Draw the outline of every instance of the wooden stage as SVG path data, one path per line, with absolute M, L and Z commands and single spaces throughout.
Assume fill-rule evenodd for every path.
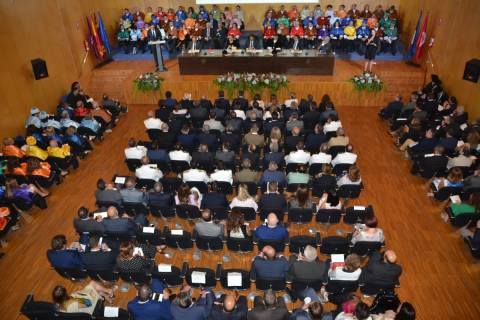
M 324 94 L 329 94 L 336 105 L 361 106 L 377 106 L 382 105 L 389 101 L 398 93 L 402 94 L 407 101 L 411 92 L 423 84 L 423 70 L 408 65 L 403 62 L 391 62 L 379 61 L 375 67 L 375 71 L 381 79 L 385 81 L 386 87 L 384 91 L 377 93 L 358 92 L 353 90 L 353 85 L 347 81 L 354 75 L 360 74 L 363 69 L 363 61 L 351 61 L 335 59 L 334 76 L 317 76 L 293 75 L 287 76 L 291 83 L 288 89 L 279 90 L 279 98 L 284 99 L 290 91 L 296 92 L 298 96 L 305 96 L 310 93 L 319 98 Z M 164 79 L 161 92 L 147 93 L 140 92 L 134 89 L 132 82 L 140 73 L 154 70 L 153 61 L 115 61 L 101 68 L 94 71 L 91 80 L 94 90 L 100 90 L 93 93 L 100 96 L 103 89 L 115 96 L 121 96 L 128 104 L 157 104 L 158 100 L 163 97 L 164 92 L 168 90 L 173 92 L 174 96 L 181 98 L 185 92 L 190 92 L 194 98 L 204 95 L 209 98 L 213 99 L 217 96 L 218 88 L 212 82 L 216 76 L 208 75 L 180 75 L 178 60 L 166 61 L 168 71 L 161 74 Z M 268 92 L 264 91 L 264 98 L 267 99 Z
M 443 206 L 430 200 L 426 195 L 427 190 L 424 181 L 410 175 L 408 162 L 395 150 L 386 132 L 387 126 L 377 118 L 377 108 L 358 108 L 382 103 L 394 94 L 394 82 L 390 82 L 388 90 L 379 97 L 367 101 L 358 98 L 350 105 L 342 104 L 352 99 L 351 88 L 346 83 L 343 92 L 329 91 L 312 92 L 317 101 L 323 93 L 331 94 L 338 108 L 343 125 L 359 157 L 358 163 L 365 186 L 360 198 L 351 202 L 350 205 L 372 205 L 379 220 L 379 226 L 384 229 L 387 247 L 396 251 L 403 270 L 398 291 L 401 300 L 413 303 L 420 320 L 480 319 L 480 265 L 471 256 L 457 231 L 439 217 Z M 153 105 L 129 105 L 129 113 L 121 119 L 118 126 L 101 142 L 97 143 L 94 152 L 81 162 L 80 168 L 69 175 L 63 184 L 53 188 L 46 210 L 34 210 L 32 223 L 22 221 L 24 228 L 9 235 L 9 246 L 3 250 L 7 253 L 0 261 L 0 307 L 2 311 L 1 319 L 23 319 L 19 314 L 19 308 L 26 295 L 32 292 L 37 300 L 50 300 L 53 287 L 58 284 L 64 284 L 68 290 L 77 290 L 86 283 L 73 283 L 60 277 L 49 265 L 45 253 L 54 234 L 65 233 L 69 242 L 77 239 L 72 224 L 78 206 L 94 207 L 94 192 L 98 178 L 109 179 L 114 173 L 128 174 L 124 159 L 123 151 L 129 138 L 147 139 L 143 124 L 147 111 L 154 109 Z M 149 67 L 146 63 L 132 62 L 126 63 L 115 62 L 95 71 L 89 83 L 83 84 L 87 92 L 97 97 L 104 92 L 116 97 L 123 95 L 127 87 L 131 86 L 130 78 Z M 171 260 L 159 255 L 155 261 L 180 265 L 185 258 L 192 266 L 200 265 L 214 268 L 223 253 L 202 254 L 200 262 L 192 260 L 192 250 L 185 253 L 171 251 L 176 253 Z M 399 86 L 409 91 L 406 79 L 410 69 L 402 64 L 383 65 L 379 62 L 378 69 L 384 79 L 401 79 Z M 316 227 L 323 236 L 336 234 L 338 228 L 349 232 L 352 227 L 343 224 L 333 225 L 328 229 L 314 224 L 302 226 L 292 225 L 289 230 L 292 235 L 307 233 L 310 226 Z M 164 75 L 167 80 L 166 88 L 176 88 L 167 82 L 187 83 L 186 88 L 195 88 L 197 82 L 194 77 L 179 77 L 174 63 L 169 63 L 170 71 Z M 231 261 L 224 266 L 248 268 L 253 254 L 231 255 Z M 340 87 L 346 77 L 346 71 L 338 71 L 349 65 L 359 70 L 360 63 L 339 61 L 343 66 L 336 68 L 335 83 Z M 116 304 L 123 307 L 137 294 L 131 287 L 128 293 L 116 292 Z M 314 89 L 317 81 L 328 81 L 328 79 L 319 79 L 300 85 L 296 81 L 292 84 L 300 95 Z M 173 90 L 178 99 L 185 88 Z M 166 223 L 158 219 L 153 219 L 160 228 Z M 188 223 L 183 221 L 183 227 L 188 230 L 193 227 Z M 205 82 L 211 81 L 211 77 L 198 77 Z M 191 90 L 195 98 L 202 92 Z M 170 228 L 175 223 L 169 222 Z M 326 304 L 327 309 L 333 306 Z

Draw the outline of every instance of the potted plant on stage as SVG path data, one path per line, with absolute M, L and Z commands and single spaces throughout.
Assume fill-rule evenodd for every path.
M 384 83 L 377 75 L 372 73 L 365 72 L 363 73 L 355 76 L 350 79 L 349 82 L 353 83 L 354 87 L 355 90 L 360 91 L 374 92 L 378 92 L 384 89 L 385 88 L 385 84 Z
M 133 82 L 134 86 L 135 89 L 141 91 L 145 92 L 150 91 L 160 91 L 161 89 L 161 83 L 165 80 L 161 77 L 160 77 L 159 73 L 154 72 L 156 73 L 147 72 L 147 73 L 140 74 Z

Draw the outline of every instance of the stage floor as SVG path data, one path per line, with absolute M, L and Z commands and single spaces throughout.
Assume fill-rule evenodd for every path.
M 424 75 L 422 69 L 408 65 L 404 62 L 392 61 L 378 61 L 374 67 L 377 74 L 385 83 L 385 89 L 379 93 L 359 92 L 354 90 L 352 84 L 347 82 L 352 76 L 362 73 L 364 61 L 340 60 L 335 59 L 334 74 L 330 76 L 315 76 L 309 75 L 305 76 L 289 75 L 290 84 L 289 88 L 280 90 L 278 94 L 280 99 L 284 99 L 290 91 L 296 92 L 298 96 L 314 95 L 315 99 L 319 100 L 323 94 L 329 94 L 334 102 L 338 105 L 377 106 L 382 105 L 393 98 L 398 93 L 402 94 L 407 101 L 410 93 L 422 85 Z M 100 68 L 93 71 L 88 84 L 90 91 L 95 97 L 99 97 L 104 92 L 122 99 L 130 104 L 156 104 L 168 89 L 177 98 L 181 98 L 186 91 L 196 98 L 204 96 L 213 100 L 217 95 L 218 88 L 212 83 L 216 76 L 208 75 L 180 75 L 179 70 L 178 60 L 174 59 L 166 62 L 168 70 L 160 75 L 166 80 L 162 84 L 162 90 L 154 93 L 150 92 L 146 93 L 135 90 L 133 86 L 133 80 L 141 73 L 154 70 L 154 61 L 114 61 Z M 264 91 L 264 98 L 267 98 L 268 92 Z

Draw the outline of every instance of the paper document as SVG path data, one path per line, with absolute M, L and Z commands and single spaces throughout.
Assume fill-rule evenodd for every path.
M 242 285 L 242 277 L 241 273 L 237 272 L 229 272 L 227 275 L 227 285 L 230 287 L 241 287 Z
M 205 284 L 206 282 L 206 272 L 194 271 L 193 271 L 191 275 L 191 281 L 192 283 L 201 284 Z

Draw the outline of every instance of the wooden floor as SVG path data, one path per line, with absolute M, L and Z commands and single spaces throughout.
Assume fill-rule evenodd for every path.
M 407 162 L 394 148 L 386 133 L 386 127 L 376 116 L 377 108 L 360 108 L 356 106 L 339 106 L 340 117 L 359 156 L 358 162 L 365 185 L 361 198 L 351 203 L 363 205 L 372 204 L 386 235 L 387 247 L 396 251 L 404 270 L 401 280 L 400 298 L 414 304 L 420 319 L 480 319 L 480 265 L 471 258 L 458 233 L 440 218 L 441 207 L 427 198 L 423 180 L 410 176 Z M 19 319 L 19 308 L 27 293 L 33 292 L 36 299 L 50 300 L 52 288 L 59 283 L 71 290 L 79 288 L 82 284 L 73 284 L 61 278 L 50 267 L 45 254 L 53 234 L 65 233 L 69 241 L 75 240 L 75 233 L 72 224 L 77 208 L 83 205 L 93 209 L 96 180 L 101 177 L 108 179 L 115 173 L 124 174 L 128 173 L 123 161 L 123 150 L 129 137 L 146 138 L 142 123 L 145 113 L 154 106 L 144 105 L 130 105 L 130 111 L 119 123 L 118 127 L 96 146 L 95 151 L 85 160 L 81 162 L 81 167 L 70 175 L 63 184 L 54 188 L 48 200 L 49 209 L 33 211 L 33 223 L 25 223 L 22 229 L 9 235 L 9 245 L 5 250 L 6 256 L 0 260 L 0 307 L 2 311 L 1 319 Z M 174 258 L 169 260 L 162 256 L 157 256 L 157 262 L 179 264 L 186 258 L 194 266 L 199 264 L 213 268 L 221 258 L 222 253 L 203 255 L 200 262 L 191 260 L 192 252 L 185 254 L 176 252 Z M 248 269 L 250 255 L 240 257 L 232 254 L 232 260 L 224 265 L 228 267 L 239 266 Z M 124 307 L 136 293 L 131 288 L 128 293 L 117 292 L 117 304 Z M 317 226 L 323 236 L 336 234 L 337 228 L 349 231 L 348 227 L 342 224 L 326 230 Z M 98 78 L 91 83 L 88 92 L 102 92 L 105 88 Z M 290 226 L 290 233 L 294 235 L 305 232 L 308 227 Z M 183 226 L 187 229 L 192 227 L 184 222 Z M 163 222 L 157 220 L 158 226 L 162 226 Z

